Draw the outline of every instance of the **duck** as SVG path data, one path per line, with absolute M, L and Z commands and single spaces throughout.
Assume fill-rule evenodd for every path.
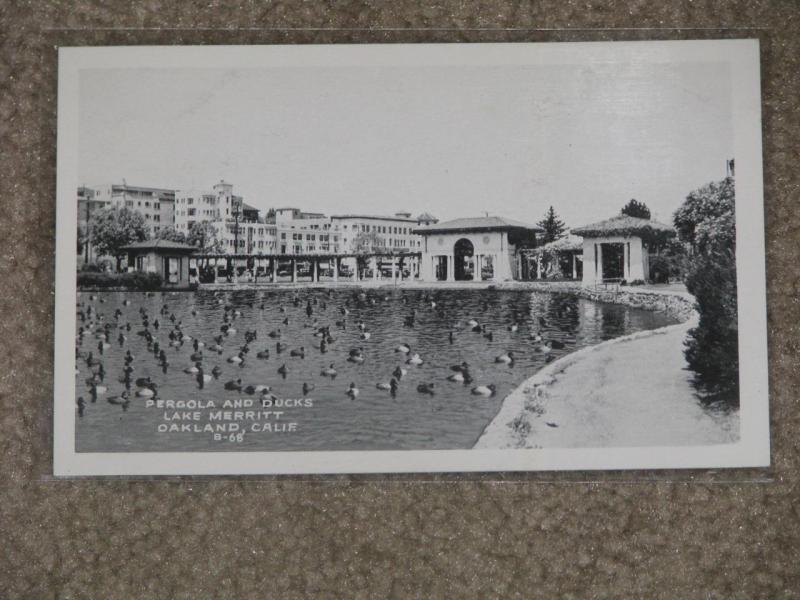
M 224 389 L 231 391 L 242 391 L 241 378 L 236 380 L 230 380 L 224 384 Z
M 236 335 L 237 331 L 236 329 L 232 327 L 228 327 L 224 332 L 225 335 L 228 336 Z
M 240 364 L 243 362 L 244 358 L 244 354 L 245 353 L 241 352 L 237 355 L 232 356 L 227 359 L 227 362 L 235 364 Z
M 355 383 L 351 382 L 348 388 L 345 393 L 353 399 L 357 398 L 360 392 Z
M 282 334 L 280 328 L 276 330 L 270 331 L 268 334 L 269 337 L 274 339 L 276 338 L 280 338 Z
M 472 388 L 471 393 L 474 395 L 480 395 L 486 397 L 493 396 L 496 392 L 496 388 L 495 384 L 489 384 L 487 385 L 483 385 Z
M 409 358 L 405 361 L 409 364 L 420 365 L 424 362 L 420 355 L 415 353 Z
M 190 360 L 195 361 L 201 361 L 203 360 L 203 356 L 202 352 L 197 351 L 199 352 L 195 352 L 190 355 Z
M 92 389 L 97 395 L 101 395 L 106 393 L 108 388 L 106 387 L 108 386 L 96 385 L 92 385 Z
M 298 349 L 292 349 L 290 352 L 290 356 L 295 357 L 304 358 L 305 356 L 305 350 L 302 346 Z
M 303 395 L 306 395 L 315 389 L 315 385 L 307 382 L 304 382 L 302 387 Z
M 285 377 L 288 373 L 288 369 L 285 363 L 282 365 L 277 369 L 278 373 Z
M 202 379 L 203 384 L 210 382 L 213 378 L 212 375 L 205 374 L 202 369 L 203 368 L 200 368 L 196 376 L 199 384 L 201 379 Z
M 392 389 L 392 384 L 389 382 L 379 382 L 376 384 L 376 388 L 381 390 L 388 391 Z
M 393 377 L 399 381 L 401 379 L 408 373 L 407 369 L 402 368 L 398 365 L 392 373 Z
M 367 331 L 363 331 L 360 335 L 360 339 L 363 340 L 369 340 L 371 336 L 371 333 Z
M 473 319 L 469 319 L 467 322 L 467 326 L 471 328 L 474 328 L 478 326 L 479 325 L 477 321 Z
M 500 363 L 509 364 L 513 363 L 515 359 L 513 351 L 510 351 L 494 358 L 495 363 Z
M 111 396 L 107 397 L 107 401 L 111 404 L 118 405 L 127 405 L 130 401 L 130 393 L 126 390 L 119 395 Z
M 216 343 L 209 347 L 209 350 L 216 352 L 220 354 L 223 352 L 223 346 L 217 343 Z
M 513 333 L 518 331 L 519 327 L 516 323 L 509 325 L 508 328 L 507 327 L 508 331 Z
M 338 374 L 335 368 L 333 363 L 331 363 L 329 367 L 326 368 L 321 371 L 321 375 L 329 377 L 334 377 Z
M 411 350 L 410 346 L 407 344 L 401 344 L 395 348 L 395 352 L 404 353 L 404 354 L 408 354 Z
M 543 339 L 540 331 L 536 331 L 538 332 L 532 332 L 529 334 L 529 338 L 534 342 L 541 342 Z
M 466 361 L 462 361 L 462 363 L 457 365 L 454 365 L 450 366 L 450 370 L 458 372 L 463 372 L 468 371 L 470 367 L 469 365 Z
M 148 387 L 141 387 L 136 390 L 136 396 L 148 398 L 155 396 L 155 384 L 152 384 Z
M 448 376 L 447 379 L 448 381 L 455 382 L 463 383 L 465 380 L 464 374 L 463 373 L 459 371 Z
M 358 364 L 362 364 L 365 360 L 365 358 L 363 354 L 357 353 L 359 354 L 352 354 L 348 357 L 347 361 L 352 362 Z
M 261 394 L 269 392 L 271 388 L 264 384 L 258 384 L 256 385 L 250 385 L 246 386 L 243 390 L 246 394 L 251 395 L 258 393 Z
M 553 349 L 549 342 L 545 341 L 546 342 L 542 342 L 537 348 L 537 351 L 544 354 L 549 354 L 552 350 Z
M 211 372 L 214 378 L 218 378 L 221 374 L 222 370 L 218 365 L 213 367 Z
M 183 369 L 183 372 L 187 374 L 197 374 L 199 371 L 198 367 L 195 365 Z
M 435 392 L 434 391 L 435 383 L 420 383 L 417 387 L 417 391 L 422 394 L 425 394 L 433 396 Z
M 270 355 L 268 348 L 263 350 L 258 352 L 257 353 L 256 355 L 258 359 L 268 359 Z

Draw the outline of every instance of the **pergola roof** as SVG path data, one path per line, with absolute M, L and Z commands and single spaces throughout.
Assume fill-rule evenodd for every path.
M 546 252 L 559 252 L 582 251 L 583 245 L 583 241 L 581 237 L 568 233 L 560 238 L 536 248 L 534 251 L 537 255 Z
M 544 230 L 537 226 L 502 217 L 494 216 L 488 217 L 466 218 L 456 219 L 414 229 L 414 232 L 419 234 L 436 233 L 445 233 L 471 231 L 505 231 L 513 229 L 523 229 L 534 232 L 543 232 Z
M 162 239 L 149 239 L 130 244 L 120 248 L 125 251 L 146 250 L 166 250 L 188 252 L 193 252 L 198 249 L 194 246 L 170 240 Z
M 646 237 L 674 233 L 674 229 L 670 226 L 653 220 L 623 215 L 619 215 L 609 219 L 595 223 L 572 229 L 573 234 L 586 238 L 595 238 L 617 236 L 629 236 Z

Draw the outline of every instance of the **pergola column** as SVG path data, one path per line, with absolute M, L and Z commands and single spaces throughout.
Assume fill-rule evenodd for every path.
M 378 277 L 378 266 L 377 268 L 378 262 L 377 257 L 373 257 L 371 260 L 372 270 L 372 277 L 373 281 L 377 281 Z
M 333 280 L 334 282 L 338 282 L 338 277 L 339 265 L 340 261 L 339 257 L 334 257 L 333 262 Z
M 273 257 L 273 258 L 270 259 L 271 273 L 271 279 L 273 283 L 277 283 L 277 277 L 278 263 L 277 259 Z
M 454 255 L 451 254 L 447 256 L 448 265 L 447 272 L 447 281 L 455 281 L 454 271 L 455 259 Z
M 573 252 L 572 255 L 572 276 L 573 280 L 577 279 L 577 253 Z
M 312 278 L 313 282 L 317 282 L 319 281 L 318 268 L 318 259 L 313 259 L 312 261 L 313 265 Z
M 477 254 L 473 256 L 473 278 L 472 276 L 473 281 L 480 281 L 481 277 L 481 263 L 480 256 L 481 255 Z
M 291 269 L 292 273 L 291 278 L 292 283 L 295 283 L 297 280 L 297 266 L 296 259 L 292 257 L 291 262 Z
M 391 278 L 393 285 L 396 281 L 396 257 L 392 256 L 391 259 Z

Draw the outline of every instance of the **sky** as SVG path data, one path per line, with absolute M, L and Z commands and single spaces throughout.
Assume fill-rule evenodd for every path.
M 430 212 L 441 220 L 490 214 L 536 224 L 551 204 L 568 226 L 576 227 L 613 216 L 633 197 L 647 204 L 657 219 L 667 222 L 690 191 L 725 176 L 725 160 L 734 157 L 730 74 L 725 64 L 692 62 L 676 64 L 617 64 L 536 66 L 334 67 L 231 69 L 85 69 L 80 76 L 79 181 L 87 186 L 114 183 L 181 189 L 210 189 L 220 178 L 233 183 L 235 193 L 257 208 L 294 206 L 311 212 L 389 214 Z

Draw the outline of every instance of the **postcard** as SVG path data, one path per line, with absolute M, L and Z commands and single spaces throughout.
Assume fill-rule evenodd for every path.
M 59 50 L 54 415 L 54 473 L 58 476 L 372 473 L 755 467 L 770 465 L 759 52 L 757 40 L 570 43 L 268 46 L 64 47 Z

